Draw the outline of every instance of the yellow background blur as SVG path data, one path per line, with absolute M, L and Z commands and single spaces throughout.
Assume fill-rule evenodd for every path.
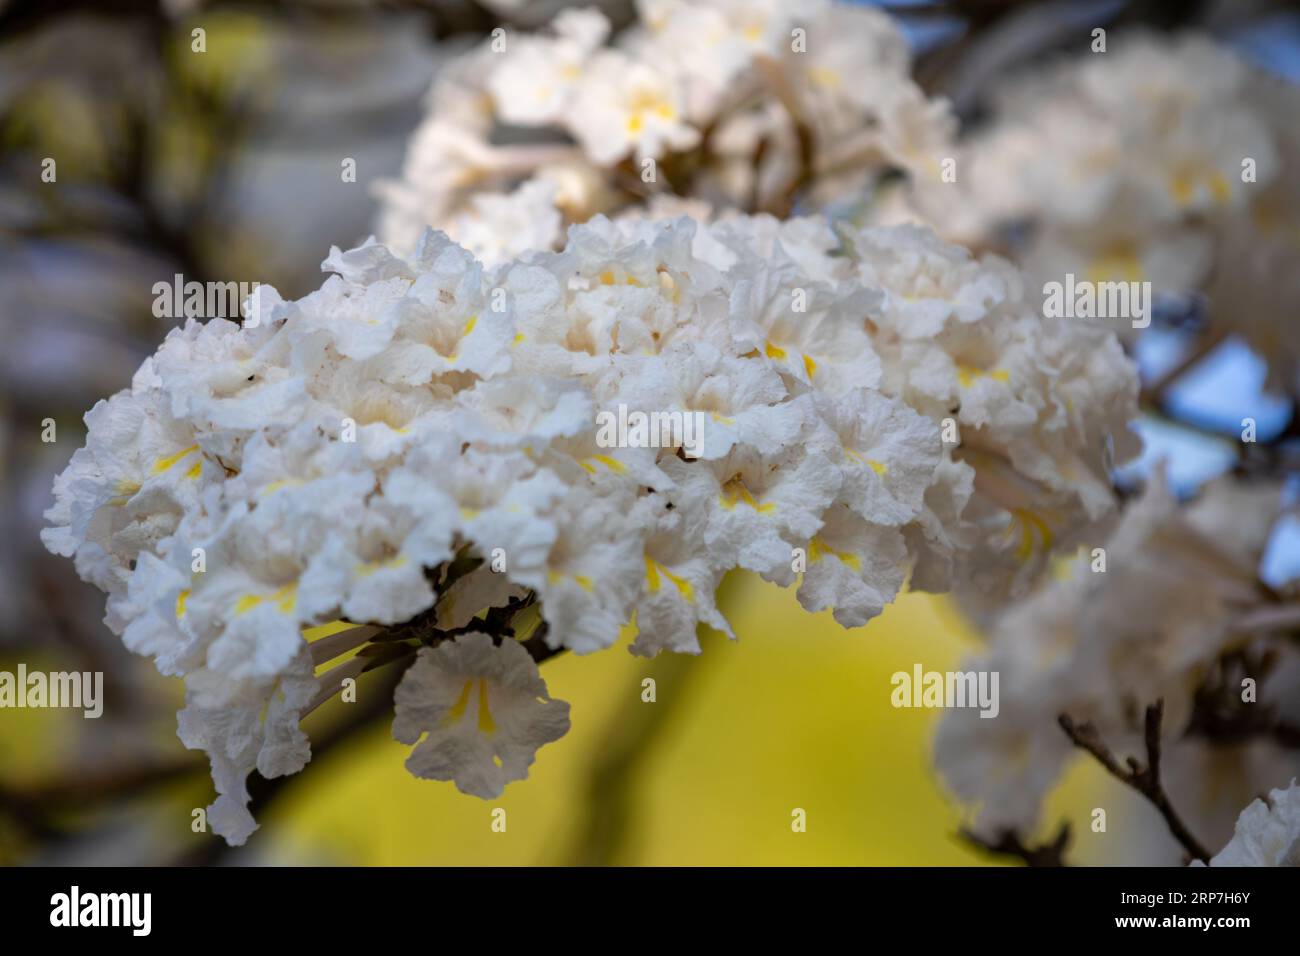
M 648 662 L 626 653 L 622 646 L 587 657 L 564 654 L 542 665 L 552 695 L 571 702 L 572 729 L 565 738 L 540 750 L 528 780 L 514 783 L 495 802 L 462 795 L 452 785 L 414 779 L 402 766 L 408 750 L 380 729 L 345 755 L 305 770 L 316 778 L 276 806 L 259 835 L 277 842 L 275 857 L 324 862 L 413 865 L 635 864 L 640 865 L 951 865 L 992 862 L 955 837 L 962 815 L 945 796 L 930 766 L 930 742 L 938 712 L 891 707 L 889 676 L 920 661 L 927 670 L 954 668 L 977 639 L 944 600 L 911 593 L 862 630 L 844 631 L 826 614 L 808 615 L 793 594 L 746 576 L 727 585 L 728 612 L 739 641 L 710 634 L 699 658 L 667 656 Z M 1075 822 L 1074 861 L 1104 855 L 1104 845 L 1088 840 L 1086 796 L 1097 778 L 1085 764 L 1071 773 L 1045 815 L 1050 827 L 1066 813 Z M 492 809 L 506 809 L 506 833 L 491 831 Z M 793 808 L 807 811 L 807 832 L 791 830 Z M 642 702 L 642 680 L 656 679 L 656 702 Z

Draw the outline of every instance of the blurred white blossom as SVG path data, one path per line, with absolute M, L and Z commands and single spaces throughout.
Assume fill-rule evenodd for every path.
M 547 180 L 560 186 L 551 201 L 571 224 L 598 214 L 639 209 L 658 198 L 677 195 L 705 201 L 718 208 L 752 211 L 784 203 L 799 186 L 819 205 L 863 191 L 892 170 L 910 174 L 920 190 L 941 184 L 941 160 L 952 152 L 955 124 L 946 101 L 928 99 L 911 78 L 908 45 L 888 15 L 868 7 L 824 3 L 645 0 L 636 4 L 637 20 L 609 42 L 609 22 L 595 9 L 563 11 L 541 32 L 520 34 L 512 29 L 468 52 L 441 72 L 429 93 L 429 113 L 413 139 L 400 180 L 381 183 L 380 238 L 408 250 L 426 224 L 441 228 L 493 265 L 516 254 L 519 232 L 502 226 L 502 206 L 489 211 L 474 201 L 479 193 L 510 193 L 518 199 L 517 219 L 551 225 L 533 203 L 540 193 L 513 191 L 520 183 Z M 546 248 L 559 245 L 559 232 L 546 237 Z
M 1300 96 L 1293 86 L 1254 70 L 1227 48 L 1194 32 L 1167 37 L 1139 32 L 1117 38 L 1104 56 L 1086 54 L 1008 81 L 995 100 L 989 123 L 962 145 L 970 175 L 961 200 L 978 211 L 984 231 L 1014 225 L 1027 230 L 1021 261 L 1036 282 L 1060 280 L 1067 272 L 1091 281 L 1151 281 L 1157 293 L 1181 297 L 1200 290 L 1209 294 L 1212 326 L 1240 334 L 1269 361 L 1272 385 L 1295 387 L 1300 366 L 1295 337 L 1286 326 L 1287 303 L 1294 300 L 1300 233 L 1285 225 L 1300 207 L 1300 144 L 1294 131 Z M 939 226 L 947 236 L 975 242 L 968 225 L 966 234 Z
M 998 721 L 981 721 L 975 712 L 955 710 L 943 716 L 936 741 L 935 760 L 948 785 L 962 801 L 976 808 L 978 825 L 991 832 L 1010 826 L 1028 832 L 1036 823 L 1041 801 L 1056 781 L 1073 746 L 1056 721 L 1060 713 L 1093 724 L 1109 742 L 1137 746 L 1142 712 L 1149 703 L 1164 700 L 1163 732 L 1176 741 L 1192 722 L 1195 692 L 1223 654 L 1248 647 L 1259 632 L 1250 624 L 1250 613 L 1269 603 L 1258 582 L 1259 562 L 1280 504 L 1280 486 L 1270 482 L 1248 487 L 1226 479 L 1213 483 L 1193 505 L 1181 508 L 1158 474 L 1139 500 L 1131 505 L 1108 540 L 1099 540 L 1106 564 L 1101 572 L 1090 546 L 1028 598 L 1003 607 L 988 623 L 989 649 L 968 665 L 1001 674 L 1001 710 Z M 1215 787 L 1214 774 L 1181 775 L 1180 799 L 1184 805 L 1198 806 L 1202 789 Z M 1294 757 L 1267 768 L 1274 778 L 1295 773 Z M 1268 691 L 1269 700 L 1289 697 L 1294 681 Z M 1197 821 L 1210 828 L 1216 820 Z

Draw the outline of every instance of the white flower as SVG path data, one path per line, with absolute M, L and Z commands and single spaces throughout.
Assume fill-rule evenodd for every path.
M 680 0 L 639 0 L 637 8 L 645 28 L 634 44 L 646 62 L 664 65 L 682 87 L 688 117 L 695 123 L 706 123 L 716 115 L 734 92 L 732 85 L 752 62 L 753 52 L 742 31 L 735 28 L 723 11 L 710 4 L 684 2 Z
M 699 622 L 734 637 L 729 624 L 716 606 L 715 595 L 726 567 L 703 545 L 705 502 L 684 493 L 643 498 L 640 507 L 650 513 L 651 529 L 645 540 L 644 579 L 635 608 L 638 636 L 631 649 L 634 654 L 651 657 L 663 650 L 692 654 L 700 652 L 696 631 Z
M 522 125 L 543 125 L 565 119 L 574 97 L 584 81 L 583 72 L 585 64 L 592 52 L 604 43 L 610 26 L 604 15 L 595 9 L 562 10 L 552 23 L 555 37 L 526 36 L 516 39 L 488 78 L 487 83 L 499 115 L 505 122 Z
M 459 394 L 456 408 L 451 412 L 465 437 L 473 441 L 501 448 L 543 447 L 553 439 L 572 436 L 589 427 L 594 419 L 593 404 L 590 396 L 578 383 L 565 379 L 520 376 L 481 382 Z
M 493 266 L 532 250 L 551 249 L 561 238 L 562 215 L 559 209 L 556 185 L 544 179 L 533 179 L 522 184 L 511 193 L 501 195 L 489 193 L 476 194 L 468 199 L 465 206 L 447 225 L 447 234 L 486 265 Z M 592 200 L 570 196 L 568 201 L 588 203 Z
M 823 454 L 795 445 L 781 456 L 765 457 L 749 449 L 735 449 L 724 458 L 691 466 L 670 459 L 661 465 L 687 497 L 703 500 L 706 516 L 704 543 L 717 561 L 759 572 L 764 578 L 785 585 L 793 581 L 793 548 L 806 545 L 822 524 L 822 514 L 833 499 L 841 484 L 838 470 Z
M 1115 43 L 1104 64 L 1090 56 L 1054 68 L 1048 75 L 1017 79 L 1002 96 L 1000 106 L 1009 120 L 1006 135 L 1021 165 L 1002 171 L 1004 177 L 1019 179 L 1036 208 L 1045 208 L 1051 217 L 1079 227 L 1116 229 L 1170 221 L 1188 212 L 1203 212 L 1239 202 L 1244 191 L 1239 161 L 1244 154 L 1259 158 L 1262 181 L 1273 177 L 1276 156 L 1264 119 L 1248 104 L 1251 76 L 1232 54 L 1200 37 L 1186 35 L 1169 40 L 1136 33 Z M 1024 136 L 1035 137 L 1036 151 L 1024 147 Z M 1077 186 L 1073 191 L 1059 188 L 1067 182 Z
M 487 799 L 500 795 L 507 783 L 526 778 L 538 748 L 563 736 L 569 729 L 569 703 L 552 699 L 534 661 L 519 643 L 507 639 L 497 646 L 486 634 L 472 632 L 420 651 L 395 692 L 396 713 L 392 733 L 397 741 L 415 746 L 405 765 L 416 777 L 454 781 L 460 791 Z
M 944 162 L 953 158 L 957 122 L 947 100 L 929 100 L 917 85 L 899 83 L 886 98 L 880 112 L 882 149 L 898 167 L 911 172 L 920 187 L 929 187 L 929 191 L 951 188 L 952 181 L 945 178 Z
M 86 446 L 75 452 L 68 467 L 55 481 L 55 505 L 45 514 L 56 526 L 42 531 L 42 539 L 54 553 L 76 557 L 78 573 L 102 589 L 113 593 L 123 588 L 135 555 L 172 533 L 183 512 L 196 501 L 205 458 L 189 425 L 172 418 L 154 382 L 152 362 L 146 361 L 129 390 L 97 404 L 86 416 L 88 439 Z
M 1209 866 L 1219 867 L 1248 866 L 1300 866 L 1300 789 L 1293 778 L 1288 788 L 1271 790 L 1267 799 L 1256 800 L 1243 810 L 1237 822 L 1234 835 L 1227 845 L 1211 859 Z
M 924 495 L 924 507 L 917 520 L 903 529 L 914 561 L 909 585 L 915 590 L 936 593 L 950 591 L 967 568 L 967 559 L 978 529 L 963 518 L 973 493 L 974 468 L 957 461 L 946 451 L 939 461 Z
M 535 374 L 586 376 L 607 370 L 611 353 L 654 355 L 678 336 L 695 339 L 725 336 L 726 301 L 720 290 L 721 279 L 713 269 L 692 256 L 693 223 L 683 220 L 668 224 L 611 222 L 601 217 L 571 230 L 567 247 L 557 255 L 536 255 L 505 268 L 501 281 L 518 312 L 515 361 Z
M 340 279 L 328 279 L 321 291 L 300 300 L 297 316 L 303 333 L 322 332 L 338 352 L 346 358 L 373 361 L 359 369 L 362 376 L 396 386 L 422 386 L 433 378 L 464 371 L 488 379 L 510 367 L 507 346 L 513 334 L 508 306 L 504 300 L 493 301 L 481 263 L 442 234 L 425 231 L 409 264 L 372 241 L 344 254 L 333 248 L 323 267 L 340 273 Z M 320 342 L 315 335 L 306 341 L 302 363 L 313 361 Z M 332 296 L 322 303 L 316 299 L 328 291 Z
M 598 387 L 631 409 L 698 416 L 703 432 L 697 457 L 716 459 L 728 454 L 735 445 L 742 444 L 764 454 L 775 454 L 796 439 L 804 423 L 805 405 L 785 400 L 790 396 L 779 373 L 757 361 L 725 355 L 709 343 L 695 343 L 679 340 L 654 357 L 623 357 Z
M 1044 797 L 1053 789 L 1072 753 L 1072 745 L 1057 723 L 1059 701 L 1046 691 L 1009 696 L 1006 687 L 1011 671 L 999 669 L 1000 710 L 996 719 L 982 719 L 977 709 L 959 707 L 945 712 L 935 738 L 934 759 L 950 792 L 963 804 L 975 809 L 975 831 L 994 836 L 1001 829 L 1031 830 L 1037 823 Z M 983 669 L 1002 668 L 1001 660 L 980 659 L 978 667 Z M 966 661 L 961 670 L 970 671 L 975 665 Z
M 864 519 L 881 525 L 900 526 L 921 515 L 926 489 L 930 486 L 942 452 L 936 423 L 914 412 L 906 403 L 866 389 L 858 389 L 838 398 L 817 396 L 817 411 L 828 430 L 813 440 L 829 441 L 828 455 L 837 463 L 842 479 L 838 498 Z
M 792 29 L 799 20 L 816 15 L 830 6 L 828 0 L 709 0 L 709 5 L 723 13 L 738 37 L 758 55 L 772 55 L 789 47 Z
M 827 510 L 822 528 L 809 540 L 806 550 L 806 569 L 797 596 L 802 606 L 811 612 L 832 608 L 835 621 L 844 627 L 862 626 L 894 600 L 906 577 L 908 555 L 903 535 L 896 529 L 868 522 L 842 504 Z
M 886 289 L 878 323 L 901 338 L 911 340 L 932 338 L 949 323 L 966 324 L 985 318 L 1013 294 L 1014 276 L 992 264 L 978 262 L 964 249 L 941 241 L 928 229 L 906 226 L 877 230 L 870 229 L 843 235 L 852 249 L 863 280 Z
M 879 292 L 859 284 L 808 282 L 791 259 L 777 259 L 774 266 L 745 261 L 735 267 L 740 277 L 735 284 L 730 300 L 732 336 L 740 349 L 753 352 L 792 381 L 838 394 L 856 387 L 874 387 L 880 383 L 880 362 L 866 328 L 865 317 L 879 307 Z
M 673 80 L 649 64 L 635 59 L 617 50 L 607 49 L 597 53 L 591 59 L 568 120 L 569 128 L 593 163 L 605 166 L 613 165 L 633 154 L 637 160 L 660 158 L 670 151 L 680 151 L 693 147 L 699 141 L 699 131 L 685 120 L 682 93 Z
M 245 783 L 249 773 L 256 768 L 266 779 L 296 773 L 310 758 L 310 745 L 298 725 L 299 716 L 316 694 L 318 684 L 312 675 L 311 659 L 304 645 L 283 677 L 271 682 L 243 682 L 234 696 L 226 686 L 215 701 L 205 704 L 206 674 L 197 672 L 187 691 L 187 705 L 178 715 L 178 736 L 187 748 L 204 750 L 208 754 L 218 798 L 208 809 L 208 824 L 231 845 L 242 845 L 258 827 L 247 808 L 250 797 Z
M 454 57 L 439 69 L 427 98 L 428 111 L 409 144 L 400 179 L 379 181 L 374 192 L 383 200 L 376 231 L 392 247 L 405 250 L 412 248 L 429 225 L 445 229 L 473 193 L 501 191 L 543 166 L 571 156 L 575 151 L 570 147 L 493 144 L 490 139 L 495 118 L 494 101 L 484 84 L 502 61 L 489 40 L 463 56 Z
M 803 115 L 813 117 L 823 136 L 842 135 L 862 123 L 863 118 L 879 116 L 881 102 L 893 99 L 906 84 L 911 64 L 906 40 L 888 15 L 876 9 L 834 3 L 811 17 L 801 12 L 807 19 L 805 50 L 799 53 L 790 42 L 784 45 L 782 62 L 803 108 Z
M 549 516 L 555 523 L 556 537 L 545 557 L 537 564 L 514 563 L 510 577 L 536 591 L 542 603 L 542 613 L 549 626 L 545 641 L 552 647 L 566 647 L 582 655 L 611 646 L 617 640 L 621 628 L 630 621 L 633 601 L 644 575 L 643 542 L 647 529 L 635 510 L 632 490 L 617 490 L 606 496 L 594 497 L 589 488 L 572 487 L 553 506 Z

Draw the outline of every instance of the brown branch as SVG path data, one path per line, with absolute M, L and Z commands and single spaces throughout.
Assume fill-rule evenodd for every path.
M 1162 815 L 1171 833 L 1193 858 L 1208 862 L 1210 854 L 1192 834 L 1173 807 L 1160 781 L 1161 729 L 1163 714 L 1163 699 L 1146 708 L 1144 723 L 1144 739 L 1147 761 L 1145 768 L 1137 758 L 1131 756 L 1126 759 L 1127 766 L 1122 766 L 1106 745 L 1094 725 L 1088 722 L 1078 724 L 1067 714 L 1060 714 L 1057 721 L 1074 745 L 1088 752 L 1114 777 L 1144 795 Z
M 1270 736 L 1275 743 L 1281 746 L 1293 749 L 1300 749 L 1300 726 L 1281 722 L 1277 722 L 1270 731 Z
M 690 686 L 703 675 L 702 662 L 689 654 L 665 653 L 647 665 L 644 674 L 653 677 L 664 692 L 663 698 L 654 703 L 643 702 L 639 685 L 630 686 L 618 711 L 606 725 L 586 772 L 584 811 L 580 814 L 565 863 L 576 866 L 605 866 L 636 862 L 635 823 L 645 800 L 640 783 L 644 780 L 646 764 L 652 761 L 664 730 L 691 699 Z
M 799 167 L 795 176 L 767 211 L 779 219 L 786 219 L 792 214 L 800 193 L 814 179 L 816 147 L 814 133 L 802 116 L 797 96 L 778 64 L 764 56 L 756 60 L 760 74 L 770 91 L 781 104 L 790 119 L 797 141 Z
M 1142 400 L 1163 409 L 1166 393 L 1171 386 L 1190 370 L 1197 365 L 1227 339 L 1227 332 L 1221 329 L 1216 329 L 1205 332 L 1188 352 L 1171 368 L 1141 389 Z
M 1064 859 L 1064 853 L 1071 837 L 1070 823 L 1063 822 L 1055 837 L 1049 842 L 1037 845 L 1026 845 L 1014 829 L 1002 829 L 998 831 L 995 839 L 986 838 L 966 828 L 959 829 L 958 836 L 973 845 L 989 853 L 1017 858 L 1030 867 L 1061 867 L 1068 866 Z
M 73 777 L 25 788 L 7 788 L 0 784 L 0 801 L 11 807 L 20 805 L 50 813 L 66 807 L 79 807 L 89 800 L 109 799 L 122 796 L 133 796 L 207 769 L 207 762 L 201 758 L 185 757 L 125 768 L 112 767 L 89 774 L 82 772 Z
M 1212 746 L 1238 746 L 1253 739 L 1271 739 L 1280 745 L 1290 747 L 1300 746 L 1300 730 L 1281 719 L 1275 706 L 1262 702 L 1245 702 L 1240 698 L 1243 678 L 1251 677 L 1262 685 L 1277 663 L 1277 651 L 1270 647 L 1258 652 L 1243 648 L 1223 654 L 1210 674 L 1194 691 L 1192 711 L 1184 735 L 1204 739 Z

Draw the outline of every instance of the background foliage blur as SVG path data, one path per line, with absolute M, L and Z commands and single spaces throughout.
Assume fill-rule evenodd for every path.
M 108 706 L 97 722 L 53 710 L 0 712 L 0 861 L 7 863 L 309 862 L 383 864 L 948 864 L 991 861 L 955 836 L 962 821 L 928 766 L 935 712 L 892 709 L 888 678 L 896 670 L 953 668 L 978 638 L 943 600 L 908 595 L 864 632 L 842 632 L 826 614 L 808 617 L 786 593 L 741 576 L 727 583 L 724 607 L 742 640 L 732 646 L 717 636 L 702 658 L 644 661 L 620 653 L 555 659 L 544 667 L 553 694 L 574 703 L 573 731 L 541 754 L 530 776 L 491 805 L 406 774 L 383 712 L 335 702 L 308 719 L 316 757 L 305 773 L 259 789 L 263 830 L 241 851 L 190 830 L 190 812 L 211 798 L 206 768 L 174 736 L 180 688 L 128 654 L 102 624 L 103 598 L 37 539 L 53 478 L 85 435 L 79 416 L 123 385 L 172 324 L 151 314 L 153 283 L 172 278 L 270 282 L 289 299 L 315 288 L 327 246 L 364 239 L 376 208 L 369 184 L 395 174 L 438 63 L 501 23 L 528 26 L 547 20 L 557 3 L 325 0 L 258 2 L 0 0 L 0 591 L 0 668 L 104 671 Z M 978 117 L 984 86 L 1011 66 L 1050 55 L 1078 23 L 1180 25 L 1195 21 L 1278 71 L 1297 70 L 1300 29 L 1268 3 L 1017 3 L 1012 0 L 898 4 L 919 54 L 917 75 L 929 91 L 950 96 L 965 117 Z M 1109 785 L 1110 832 L 1088 833 L 1088 812 L 1104 782 L 1101 770 L 1080 762 L 1046 817 L 1074 822 L 1076 862 L 1125 862 L 1132 828 L 1151 825 L 1137 799 Z M 1235 390 L 1258 391 L 1247 355 L 1214 380 L 1187 383 L 1184 402 L 1209 394 L 1225 410 Z M 1213 451 L 1148 434 L 1158 450 L 1175 456 L 1175 477 L 1213 470 Z M 44 157 L 57 158 L 58 186 L 40 182 Z M 194 27 L 206 30 L 206 55 L 189 56 Z M 507 834 L 488 828 L 495 805 L 508 811 Z M 57 421 L 58 443 L 40 442 L 40 421 Z M 344 157 L 356 159 L 357 183 L 339 181 Z M 808 811 L 807 833 L 791 832 L 792 809 Z M 644 677 L 657 679 L 657 702 L 640 701 Z M 628 4 L 605 3 L 615 23 L 628 18 Z

